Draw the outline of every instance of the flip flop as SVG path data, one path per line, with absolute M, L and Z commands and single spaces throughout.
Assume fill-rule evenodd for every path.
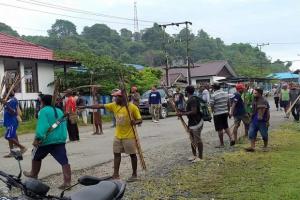
M 250 147 L 247 148 L 245 148 L 245 151 L 250 152 L 254 152 L 256 150 Z
M 10 158 L 14 156 L 10 153 L 2 157 L 5 158 Z
M 127 182 L 135 182 L 141 180 L 137 177 L 130 176 L 132 177 L 128 178 Z

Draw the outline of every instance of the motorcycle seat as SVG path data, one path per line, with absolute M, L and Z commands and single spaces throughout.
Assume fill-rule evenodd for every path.
M 113 182 L 109 181 L 102 181 L 96 185 L 88 186 L 84 187 L 80 190 L 79 191 L 72 194 L 71 195 L 71 200 L 110 200 L 115 198 L 119 192 L 119 189 L 117 184 Z

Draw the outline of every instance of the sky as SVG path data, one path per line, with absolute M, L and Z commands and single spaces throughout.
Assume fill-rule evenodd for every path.
M 264 43 L 269 45 L 263 46 L 262 49 L 270 59 L 274 60 L 279 59 L 285 61 L 294 61 L 291 70 L 300 69 L 300 28 L 299 24 L 300 14 L 300 0 L 137 0 L 137 13 L 139 21 L 139 29 L 144 29 L 152 26 L 154 21 L 160 24 L 167 23 L 189 21 L 193 22 L 191 29 L 196 35 L 198 30 L 202 29 L 207 32 L 210 36 L 221 38 L 226 44 L 237 43 L 250 43 L 254 46 Z M 133 21 L 134 15 L 134 0 L 9 0 L 0 0 L 0 21 L 12 27 L 22 35 L 47 35 L 47 31 L 55 21 L 57 19 L 63 19 L 71 21 L 76 25 L 79 33 L 82 31 L 83 27 L 92 25 L 96 23 L 104 23 L 113 29 L 120 30 L 121 28 L 134 29 Z M 71 12 L 35 5 L 40 3 L 41 1 L 44 5 L 48 3 L 91 12 L 98 13 L 98 15 L 91 15 Z M 168 27 L 166 31 L 170 33 L 178 33 L 182 27 Z M 111 16 L 110 17 L 98 16 L 102 14 Z M 123 17 L 129 19 L 124 21 Z

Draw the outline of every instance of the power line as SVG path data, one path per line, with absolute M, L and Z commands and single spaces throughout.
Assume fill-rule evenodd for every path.
M 43 2 L 35 0 L 15 0 L 17 1 L 33 5 L 35 5 L 50 8 L 66 11 L 71 12 L 83 14 L 92 15 L 100 17 L 112 18 L 121 20 L 134 21 L 134 19 L 130 18 L 123 17 L 110 15 L 105 14 L 101 13 L 98 13 L 90 11 L 74 8 L 69 7 L 60 5 Z M 140 20 L 141 22 L 150 23 L 156 23 L 155 21 L 145 20 Z
M 43 11 L 35 9 L 19 6 L 17 6 L 9 4 L 4 3 L 0 3 L 0 5 L 8 7 L 11 7 L 25 10 L 30 11 L 39 12 L 41 13 L 54 15 L 66 17 L 78 19 L 90 21 L 97 22 L 97 21 L 103 23 L 119 24 L 122 25 L 128 25 L 132 26 L 134 24 L 129 23 L 125 23 L 112 21 L 107 21 L 101 20 L 101 21 L 97 19 L 89 18 L 79 17 L 63 14 L 53 12 Z

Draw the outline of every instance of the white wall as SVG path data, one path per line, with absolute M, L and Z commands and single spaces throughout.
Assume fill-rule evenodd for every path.
M 44 94 L 53 94 L 53 86 L 48 86 L 48 84 L 54 81 L 54 68 L 52 64 L 40 63 L 38 63 L 38 79 L 39 91 L 40 91 Z

